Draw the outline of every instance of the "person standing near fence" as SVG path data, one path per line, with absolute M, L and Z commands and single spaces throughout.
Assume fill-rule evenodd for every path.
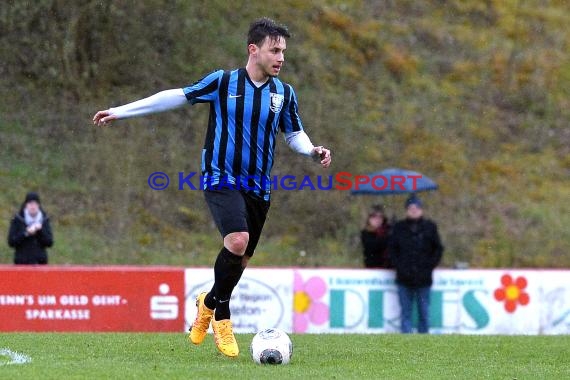
M 14 216 L 11 221 L 8 237 L 8 242 L 9 246 L 15 248 L 14 264 L 48 264 L 47 248 L 53 246 L 53 237 L 49 218 L 46 212 L 41 208 L 39 195 L 34 192 L 29 192 L 26 196 L 24 202 L 19 211 Z
M 406 219 L 397 222 L 394 226 L 388 249 L 391 261 L 396 271 L 396 282 L 398 289 L 398 294 L 401 310 L 401 333 L 412 333 L 412 313 L 414 301 L 416 303 L 419 315 L 418 333 L 429 333 L 429 318 L 430 292 L 433 281 L 433 272 L 441 260 L 444 248 L 441 241 L 436 224 L 423 216 L 423 203 L 416 195 L 412 195 L 405 201 L 406 213 Z
M 368 215 L 365 226 L 361 231 L 361 240 L 363 251 L 364 266 L 367 268 L 392 268 L 388 254 L 388 241 L 391 227 L 385 214 L 383 205 L 374 205 L 371 209 Z

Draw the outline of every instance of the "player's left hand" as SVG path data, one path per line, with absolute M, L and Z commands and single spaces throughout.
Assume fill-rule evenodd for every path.
M 323 168 L 328 168 L 331 164 L 332 159 L 330 150 L 322 146 L 318 146 L 313 148 L 313 155 L 319 159 L 321 164 Z

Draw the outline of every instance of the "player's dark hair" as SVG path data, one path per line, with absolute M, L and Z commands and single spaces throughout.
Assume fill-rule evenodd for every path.
M 264 17 L 259 19 L 258 19 L 251 23 L 248 33 L 248 37 L 247 41 L 248 45 L 253 44 L 260 46 L 266 37 L 269 37 L 273 42 L 281 37 L 286 38 L 290 37 L 287 27 L 283 25 L 279 25 L 271 19 Z

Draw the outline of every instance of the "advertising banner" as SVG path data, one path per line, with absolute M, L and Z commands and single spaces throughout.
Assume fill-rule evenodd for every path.
M 168 268 L 90 267 L 2 267 L 1 271 L 0 292 L 0 331 L 181 331 L 184 323 L 184 270 Z
M 438 270 L 434 272 L 434 284 L 431 290 L 430 332 L 442 334 L 450 333 L 473 334 L 570 334 L 570 284 L 567 271 L 514 270 L 502 269 L 498 270 Z M 294 270 L 293 333 L 388 333 L 399 332 L 400 320 L 400 310 L 393 271 L 385 270 Z
M 564 334 L 570 334 L 570 271 L 537 271 L 540 280 L 540 284 L 537 291 L 538 295 L 537 306 L 540 311 L 539 318 L 539 334 L 551 335 Z
M 215 274 L 211 268 L 115 267 L 0 266 L 0 331 L 188 331 L 196 313 L 195 298 L 201 292 L 211 290 Z M 400 331 L 400 310 L 394 272 L 389 270 L 345 269 L 247 268 L 233 293 L 230 306 L 235 333 L 253 333 L 265 328 L 274 327 L 295 333 L 396 333 Z M 570 334 L 570 291 L 569 270 L 451 270 L 443 269 L 434 271 L 434 283 L 430 293 L 430 332 L 436 334 Z
M 278 328 L 288 331 L 292 331 L 292 309 L 293 295 L 292 291 L 293 273 L 290 269 L 266 269 L 248 268 L 244 273 L 238 285 L 234 290 L 230 302 L 231 319 L 235 333 L 254 333 L 266 328 Z M 199 293 L 210 290 L 214 283 L 214 274 L 212 269 L 186 269 L 186 323 L 185 330 L 188 330 L 196 315 L 195 300 Z

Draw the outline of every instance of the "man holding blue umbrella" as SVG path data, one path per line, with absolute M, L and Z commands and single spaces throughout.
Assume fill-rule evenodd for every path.
M 436 223 L 423 217 L 423 203 L 414 193 L 405 202 L 406 212 L 406 218 L 394 225 L 393 231 L 388 250 L 391 261 L 396 271 L 396 281 L 401 309 L 401 333 L 412 333 L 412 313 L 413 303 L 416 303 L 419 315 L 418 333 L 429 333 L 429 315 L 430 291 L 433 281 L 432 273 L 440 262 L 444 248 L 441 242 Z

